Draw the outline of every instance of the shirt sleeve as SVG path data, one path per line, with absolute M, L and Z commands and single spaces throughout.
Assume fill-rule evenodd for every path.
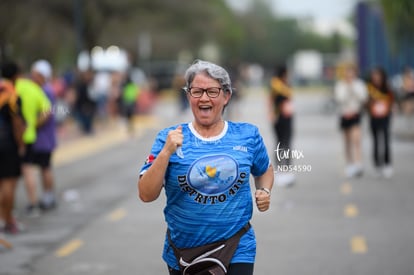
M 334 94 L 336 102 L 341 103 L 343 103 L 345 101 L 346 95 L 343 85 L 341 82 L 337 82 L 334 88 Z
M 253 159 L 253 164 L 251 170 L 252 175 L 255 176 L 260 176 L 264 174 L 267 170 L 270 164 L 270 161 L 264 141 L 257 127 L 255 127 L 254 132 L 254 143 L 255 141 L 254 147 L 255 149 Z
M 368 90 L 366 85 L 362 82 L 363 81 L 359 82 L 359 90 L 358 88 L 359 95 L 361 102 L 366 102 L 368 99 Z
M 166 136 L 168 132 L 167 130 L 161 130 L 163 131 L 159 132 L 153 144 L 150 152 L 148 156 L 147 156 L 143 166 L 141 167 L 140 174 L 141 175 L 147 171 L 162 149 L 165 143 L 166 137 Z

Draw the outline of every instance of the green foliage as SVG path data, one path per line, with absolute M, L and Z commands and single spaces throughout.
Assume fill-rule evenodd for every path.
M 414 43 L 414 38 L 413 34 L 414 26 L 414 1 L 410 0 L 377 0 L 380 4 L 384 13 L 386 21 L 390 36 L 394 43 L 392 44 L 397 48 L 407 43 L 411 44 Z
M 291 56 L 298 50 L 303 49 L 314 49 L 326 53 L 338 53 L 343 39 L 339 34 L 335 34 L 331 37 L 322 36 L 303 27 L 298 19 L 286 17 L 275 16 L 271 13 L 271 9 L 267 6 L 266 1 L 253 1 L 253 5 L 245 15 L 241 18 L 240 23 L 245 31 L 245 35 L 243 43 L 243 59 L 252 62 L 258 62 L 266 67 L 274 67 L 275 64 L 282 63 L 286 63 Z
M 0 5 L 0 49 L 3 60 L 7 56 L 21 60 L 26 65 L 38 58 L 48 58 L 61 67 L 75 64 L 77 52 L 81 49 L 90 49 L 96 45 L 107 46 L 115 44 L 128 50 L 137 62 L 138 37 L 142 33 L 150 33 L 152 48 L 152 59 L 176 59 L 179 52 L 184 50 L 191 53 L 196 57 L 199 50 L 205 43 L 218 44 L 223 63 L 244 61 L 255 62 L 270 66 L 278 62 L 284 62 L 298 49 L 307 48 L 330 52 L 339 51 L 341 36 L 323 37 L 302 28 L 296 19 L 275 17 L 271 12 L 267 2 L 262 0 L 252 1 L 252 5 L 246 13 L 238 14 L 231 10 L 223 0 L 116 0 L 69 0 L 65 1 L 47 0 L 1 0 Z

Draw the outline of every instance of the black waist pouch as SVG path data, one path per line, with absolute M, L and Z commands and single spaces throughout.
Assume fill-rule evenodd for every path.
M 178 248 L 172 243 L 169 231 L 167 231 L 169 243 L 173 249 L 183 275 L 223 275 L 227 274 L 227 270 L 234 253 L 239 243 L 241 236 L 249 230 L 251 226 L 249 222 L 234 235 L 229 239 L 193 248 Z

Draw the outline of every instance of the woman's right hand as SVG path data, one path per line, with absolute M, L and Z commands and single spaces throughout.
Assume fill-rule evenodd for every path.
M 169 131 L 164 148 L 167 152 L 171 155 L 176 151 L 179 146 L 182 146 L 183 142 L 182 126 L 180 125 L 174 130 Z

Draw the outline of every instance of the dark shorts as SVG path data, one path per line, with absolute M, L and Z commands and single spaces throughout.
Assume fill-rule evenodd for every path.
M 11 178 L 19 177 L 21 174 L 21 159 L 17 152 L 18 151 L 9 150 L 11 151 L 1 151 L 0 154 L 0 179 Z
M 33 146 L 31 145 L 26 145 L 26 150 L 25 154 L 23 158 L 23 163 L 26 164 L 31 164 L 39 166 L 43 168 L 47 168 L 50 167 L 51 156 L 51 152 L 42 152 L 33 150 Z
M 124 103 L 123 110 L 124 114 L 126 118 L 131 119 L 133 116 L 135 112 L 135 107 L 136 107 L 135 103 L 130 104 L 132 103 L 127 104 L 129 103 Z
M 357 114 L 349 118 L 344 118 L 346 117 L 341 116 L 340 121 L 340 128 L 343 130 L 345 130 L 357 125 L 359 125 L 361 121 L 361 114 Z

